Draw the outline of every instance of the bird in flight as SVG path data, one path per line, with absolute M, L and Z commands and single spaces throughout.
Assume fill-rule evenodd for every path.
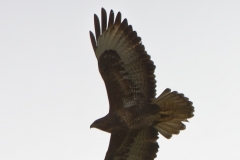
M 101 25 L 97 14 L 94 15 L 95 35 L 90 31 L 90 37 L 93 49 L 97 58 L 99 70 L 106 87 L 109 103 L 109 113 L 105 116 L 95 121 L 91 124 L 90 128 L 96 128 L 111 134 L 109 146 L 104 160 L 153 160 L 156 156 L 159 146 L 157 142 L 158 137 L 158 133 L 169 139 L 174 134 L 179 134 L 180 130 L 185 130 L 185 125 L 181 122 L 187 122 L 187 119 L 193 117 L 194 108 L 191 101 L 182 94 L 167 88 L 156 98 L 156 82 L 154 73 L 155 65 L 145 50 L 144 46 L 141 42 L 141 38 L 137 36 L 137 32 L 133 30 L 132 26 L 128 24 L 127 19 L 121 20 L 121 14 L 119 11 L 115 17 L 112 9 L 109 14 L 108 23 L 106 10 L 102 8 L 101 13 Z

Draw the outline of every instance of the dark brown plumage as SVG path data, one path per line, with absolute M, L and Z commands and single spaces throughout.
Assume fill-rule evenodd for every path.
M 183 95 L 175 91 L 173 92 L 169 89 L 164 90 L 162 94 L 156 98 L 156 84 L 154 72 L 155 66 L 151 60 L 144 47 L 141 43 L 141 39 L 128 23 L 127 19 L 121 20 L 121 14 L 119 11 L 114 22 L 114 14 L 111 9 L 108 22 L 107 24 L 107 12 L 102 7 L 101 25 L 97 15 L 94 15 L 95 35 L 90 31 L 90 36 L 92 44 L 98 63 L 100 73 L 105 83 L 109 101 L 109 112 L 106 116 L 95 121 L 91 126 L 102 130 L 111 133 L 111 137 L 108 150 L 106 154 L 105 160 L 153 160 L 156 156 L 158 149 L 157 138 L 158 140 L 158 132 L 167 138 L 171 138 L 172 134 L 178 134 L 181 130 L 185 129 L 185 125 L 181 122 L 193 117 L 194 109 L 191 102 Z

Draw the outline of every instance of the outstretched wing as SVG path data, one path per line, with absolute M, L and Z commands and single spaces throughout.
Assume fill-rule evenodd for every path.
M 123 133 L 113 134 L 112 132 L 109 147 L 105 157 L 105 160 L 153 160 L 156 156 L 159 147 L 156 141 L 158 138 L 158 134 L 156 130 L 151 127 L 138 131 L 130 131 L 130 133 Z
M 149 101 L 155 97 L 156 91 L 156 84 L 154 72 L 155 66 L 151 60 L 144 47 L 141 43 L 141 38 L 137 36 L 136 32 L 132 30 L 132 26 L 128 24 L 127 19 L 121 20 L 121 14 L 119 11 L 114 22 L 114 14 L 112 9 L 109 16 L 108 25 L 107 24 L 107 16 L 106 12 L 102 7 L 101 26 L 100 25 L 99 18 L 94 14 L 95 30 L 95 37 L 90 30 L 90 36 L 93 48 L 97 59 L 98 59 L 99 69 L 107 89 L 110 106 L 110 111 L 117 108 L 122 107 L 127 107 L 138 104 L 143 104 Z

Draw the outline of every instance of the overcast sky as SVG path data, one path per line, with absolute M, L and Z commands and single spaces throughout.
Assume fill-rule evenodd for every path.
M 116 1 L 50 0 L 33 1 L 27 0 L 0 0 L 0 160 L 103 160 L 109 143 L 109 134 L 96 129 L 89 128 L 92 122 L 108 113 L 108 100 L 104 84 L 98 70 L 97 63 L 91 44 L 88 31 L 94 29 L 93 14 L 100 15 L 102 6 L 106 9 L 108 14 L 111 8 L 116 14 L 119 10 L 137 32 L 156 66 L 157 94 L 161 93 L 165 88 L 170 88 L 186 95 L 193 102 L 195 109 L 195 116 L 186 124 L 187 128 L 178 135 L 174 136 L 169 140 L 160 135 L 158 142 L 160 146 L 156 160 L 174 160 L 178 159 L 193 160 L 227 160 L 240 160 L 240 129 L 239 125 L 240 119 L 240 20 L 240 0 L 186 0 L 130 1 L 126 0 Z

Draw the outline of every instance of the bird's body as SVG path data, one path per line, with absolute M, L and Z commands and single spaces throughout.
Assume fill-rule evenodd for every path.
M 156 84 L 154 72 L 155 66 L 153 62 L 150 58 L 141 42 L 141 38 L 137 36 L 136 32 L 132 30 L 132 26 L 128 24 L 126 18 L 121 22 L 121 12 L 118 13 L 115 20 L 113 10 L 110 13 L 107 26 L 107 16 L 106 11 L 102 8 L 101 27 L 98 17 L 94 15 L 95 29 L 95 36 L 90 32 L 91 41 L 98 63 L 100 73 L 105 83 L 109 101 L 109 112 L 106 116 L 95 121 L 91 126 L 102 130 L 111 133 L 109 148 L 106 155 L 105 160 L 153 160 L 156 156 L 158 149 L 158 145 L 156 141 L 158 138 L 158 132 L 167 138 L 171 138 L 172 134 L 178 134 L 180 130 L 186 129 L 182 122 L 193 116 L 194 109 L 191 102 L 183 95 L 175 91 L 173 92 L 169 89 L 164 90 L 162 94 L 156 98 Z
M 160 108 L 156 105 L 148 104 L 150 105 L 146 107 L 142 110 L 139 110 L 138 106 L 133 106 L 130 108 L 117 110 L 116 112 L 110 113 L 106 115 L 106 116 L 95 121 L 95 124 L 90 127 L 95 127 L 97 124 L 97 128 L 110 133 L 122 131 L 136 130 L 155 125 L 161 117 L 160 113 L 159 115 L 157 111 Z M 151 108 L 149 109 L 144 109 L 146 108 Z

